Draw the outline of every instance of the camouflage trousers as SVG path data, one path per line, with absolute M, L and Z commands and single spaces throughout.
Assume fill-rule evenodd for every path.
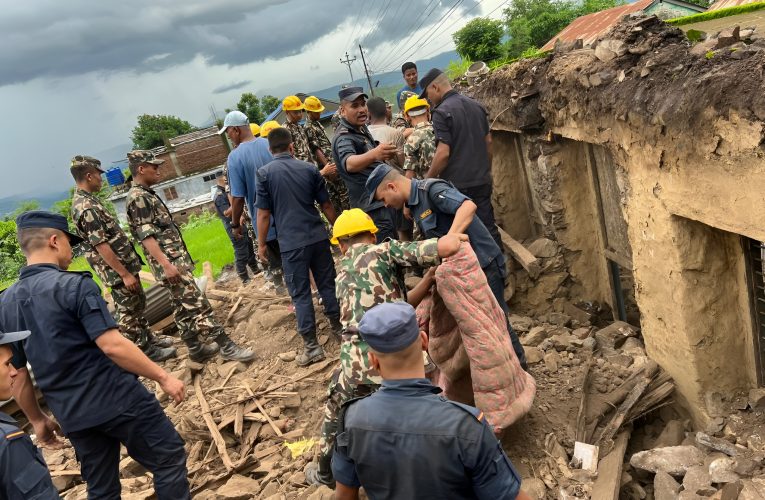
M 342 179 L 338 179 L 334 181 L 327 181 L 326 184 L 330 198 L 337 214 L 339 215 L 342 211 L 350 209 L 349 197 L 346 185 Z
M 366 384 L 358 385 L 350 383 L 346 377 L 344 377 L 342 369 L 339 367 L 334 370 L 328 389 L 327 398 L 324 411 L 324 418 L 321 430 L 321 435 L 319 444 L 321 456 L 327 460 L 328 464 L 334 449 L 336 435 L 338 430 L 338 416 L 341 409 L 344 404 L 353 399 L 363 397 L 371 394 L 377 391 L 381 385 L 373 384 Z M 320 458 L 319 464 L 323 462 Z
M 130 340 L 140 348 L 144 348 L 149 341 L 150 335 L 150 326 L 144 315 L 144 311 L 146 306 L 146 296 L 142 286 L 138 293 L 131 292 L 121 283 L 111 288 L 111 294 L 114 302 L 116 319 L 121 333 L 125 337 Z
M 170 293 L 176 323 L 181 333 L 181 337 L 184 341 L 196 339 L 198 335 L 201 340 L 214 340 L 220 335 L 225 333 L 224 329 L 214 316 L 211 304 L 198 287 L 190 270 L 179 267 L 181 279 L 178 283 L 171 283 L 166 280 L 161 280 L 160 284 L 166 288 Z

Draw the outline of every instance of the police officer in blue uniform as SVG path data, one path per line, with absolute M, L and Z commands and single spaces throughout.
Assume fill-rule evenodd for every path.
M 370 362 L 381 374 L 383 381 L 380 390 L 370 396 L 349 402 L 341 412 L 335 452 L 332 461 L 332 469 L 336 482 L 336 499 L 358 499 L 358 488 L 363 486 L 370 499 L 528 499 L 520 490 L 521 480 L 480 410 L 470 406 L 451 401 L 439 395 L 441 389 L 433 385 L 425 378 L 422 351 L 427 349 L 428 340 L 424 332 L 420 332 L 414 308 L 405 302 L 382 303 L 367 311 L 358 326 L 359 332 L 370 346 Z
M 31 335 L 14 345 L 13 364 L 18 372 L 13 387 L 13 396 L 32 424 L 41 443 L 56 442 L 55 433 L 62 431 L 69 438 L 77 454 L 90 499 L 119 499 L 121 489 L 119 477 L 120 446 L 124 443 L 130 456 L 153 473 L 155 489 L 158 499 L 190 499 L 184 443 L 154 396 L 142 385 L 137 376 L 155 380 L 177 404 L 184 398 L 184 384 L 150 360 L 141 350 L 121 335 L 89 272 L 66 272 L 72 258 L 72 246 L 83 240 L 68 231 L 67 218 L 50 212 L 32 211 L 20 215 L 16 220 L 19 245 L 27 260 L 27 265 L 21 269 L 19 280 L 0 295 L 0 331 L 31 330 Z M 36 382 L 61 427 L 44 414 L 38 405 L 31 379 L 26 367 L 28 361 L 34 373 Z
M 0 412 L 0 499 L 7 500 L 51 500 L 60 498 L 53 484 L 46 464 L 40 450 L 34 446 L 29 436 L 16 425 L 16 421 L 4 413 Z M 13 354 L 9 344 L 23 340 L 31 334 L 28 330 L 23 332 L 0 333 L 0 401 L 11 399 L 13 378 L 18 374 L 11 362 Z
M 463 233 L 468 235 L 470 243 L 486 276 L 489 287 L 505 314 L 506 320 L 509 310 L 504 297 L 506 266 L 504 255 L 483 223 L 475 216 L 477 207 L 475 203 L 449 183 L 440 179 L 409 179 L 401 175 L 388 165 L 380 165 L 373 171 L 366 183 L 366 191 L 370 198 L 380 200 L 387 206 L 399 209 L 407 206 L 425 238 L 441 237 L 448 233 Z M 506 324 L 513 348 L 522 367 L 527 370 L 525 353 L 517 335 L 507 320 Z
M 272 215 L 275 223 L 286 284 L 295 308 L 299 333 L 304 340 L 304 351 L 295 360 L 300 367 L 323 360 L 324 353 L 317 339 L 315 313 L 312 299 L 310 279 L 312 274 L 326 314 L 333 331 L 339 338 L 342 329 L 339 306 L 335 291 L 335 270 L 327 230 L 314 204 L 318 204 L 330 223 L 334 223 L 336 214 L 328 193 L 324 179 L 314 165 L 294 158 L 294 145 L 289 130 L 280 127 L 271 131 L 268 136 L 269 148 L 275 159 L 257 171 L 257 194 L 256 198 L 259 257 L 264 263 L 267 259 L 265 243 Z

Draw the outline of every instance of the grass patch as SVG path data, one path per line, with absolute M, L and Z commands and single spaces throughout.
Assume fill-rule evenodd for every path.
M 458 61 L 450 61 L 445 70 L 445 72 L 451 81 L 459 78 L 463 76 L 473 62 L 468 59 L 461 59 Z
M 731 7 L 715 10 L 678 18 L 671 19 L 666 21 L 669 25 L 679 26 L 707 21 L 761 10 L 765 8 L 765 2 L 758 2 L 749 4 Z

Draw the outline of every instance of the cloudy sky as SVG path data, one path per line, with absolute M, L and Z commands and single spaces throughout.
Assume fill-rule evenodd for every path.
M 4 4 L 0 24 L 4 42 L 0 47 L 0 98 L 5 112 L 0 115 L 3 181 L 0 185 L 0 197 L 17 194 L 61 192 L 71 184 L 67 163 L 74 154 L 97 154 L 128 142 L 138 114 L 174 114 L 194 124 L 209 122 L 211 105 L 220 114 L 237 102 L 241 92 L 270 93 L 279 97 L 300 91 L 318 90 L 347 80 L 347 68 L 338 61 L 345 51 L 358 56 L 357 41 L 365 46 L 373 72 L 394 70 L 406 59 L 424 59 L 454 48 L 449 35 L 475 16 L 500 17 L 505 0 L 132 0 L 124 2 L 96 0 L 31 0 Z M 354 65 L 354 76 L 361 76 L 360 58 Z

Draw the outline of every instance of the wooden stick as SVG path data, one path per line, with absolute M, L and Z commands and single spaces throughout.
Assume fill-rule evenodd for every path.
M 587 392 L 589 384 L 591 367 L 593 363 L 592 356 L 589 357 L 585 365 L 581 391 L 582 389 L 580 404 L 577 416 L 576 425 L 575 441 L 586 443 L 586 410 Z
M 243 299 L 244 298 L 240 296 L 229 312 L 224 322 L 224 324 L 228 324 L 234 314 L 241 303 Z
M 513 238 L 501 228 L 497 226 L 503 245 L 528 273 L 531 278 L 536 279 L 539 275 L 541 271 L 541 267 L 538 259 L 519 242 Z
M 214 288 L 215 284 L 211 263 L 208 261 L 203 262 L 203 273 L 207 278 L 206 289 L 202 292 L 206 292 Z
M 225 441 L 219 431 L 210 413 L 210 408 L 205 398 L 201 388 L 201 378 L 200 374 L 197 374 L 194 379 L 195 393 L 200 405 L 205 422 L 215 443 L 216 447 L 226 469 L 230 470 L 234 468 L 234 465 L 227 452 Z
M 616 437 L 615 445 L 612 451 L 605 456 L 598 464 L 598 476 L 593 486 L 591 499 L 596 500 L 617 500 L 619 497 L 624 457 L 629 439 L 630 431 L 623 431 Z
M 242 436 L 244 416 L 244 404 L 239 404 L 236 409 L 234 424 L 234 432 L 235 436 L 240 437 Z
M 260 411 L 266 418 L 268 422 L 276 434 L 278 436 L 282 436 L 282 431 L 276 426 L 274 422 L 268 414 L 264 409 L 259 401 L 256 398 L 255 403 Z
M 225 387 L 230 378 L 231 378 L 238 367 L 237 365 L 234 365 L 230 370 L 222 383 L 220 387 L 222 388 Z
M 602 431 L 596 443 L 600 443 L 611 440 L 616 434 L 627 417 L 628 413 L 637 402 L 640 397 L 645 391 L 651 381 L 650 375 L 638 382 L 617 410 L 613 417 Z

